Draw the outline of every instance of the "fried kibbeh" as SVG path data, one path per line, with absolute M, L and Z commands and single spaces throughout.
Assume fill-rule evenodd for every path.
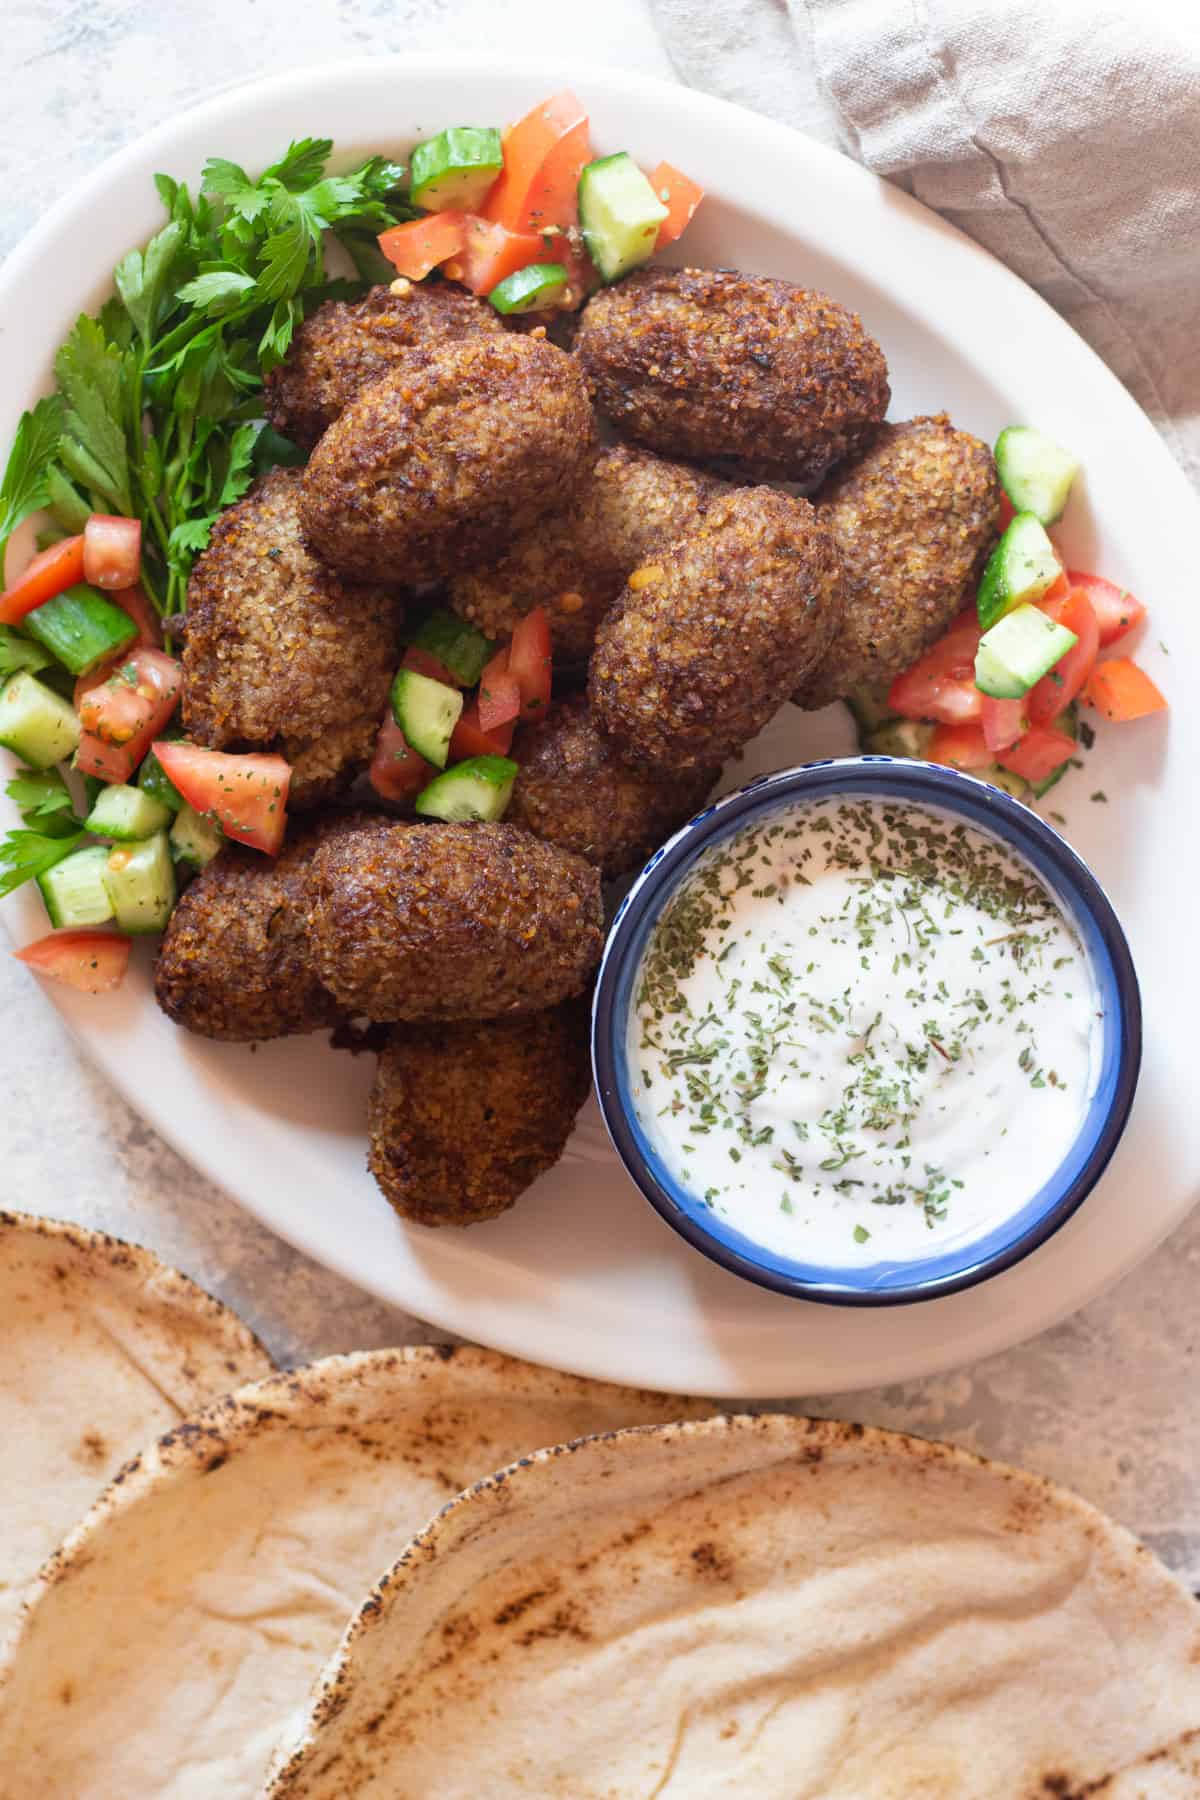
M 599 876 L 587 862 L 509 823 L 394 825 L 382 833 L 368 827 L 342 835 L 318 849 L 313 861 L 311 939 L 319 977 L 346 1012 L 385 1022 L 478 1019 L 543 1010 L 581 992 L 599 960 L 603 939 Z
M 588 1007 L 581 999 L 545 1011 L 488 1020 L 392 1026 L 368 1101 L 369 1166 L 386 1197 L 402 1218 L 427 1226 L 476 1224 L 507 1210 L 531 1183 L 559 1160 L 591 1084 Z
M 885 415 L 890 396 L 886 359 L 856 314 L 829 297 L 782 280 L 725 270 L 648 268 L 593 296 L 585 310 L 573 350 L 594 389 L 597 405 L 617 428 L 639 443 L 668 456 L 726 463 L 745 477 L 816 483 L 826 471 L 862 446 Z
M 302 474 L 280 467 L 261 478 L 244 498 L 221 514 L 213 528 L 209 546 L 196 561 L 189 580 L 187 627 L 183 651 L 183 723 L 191 740 L 213 749 L 278 751 L 293 765 L 289 804 L 298 810 L 322 803 L 369 763 L 397 659 L 401 609 L 394 590 L 349 583 L 315 557 L 301 536 L 297 510 Z
M 323 435 L 304 473 L 300 507 L 303 529 L 317 553 L 350 578 L 409 584 L 446 577 L 495 557 L 539 518 L 569 505 L 595 456 L 594 424 L 586 385 L 578 363 L 544 339 L 503 333 L 436 345 L 409 356 L 397 370 L 358 393 Z

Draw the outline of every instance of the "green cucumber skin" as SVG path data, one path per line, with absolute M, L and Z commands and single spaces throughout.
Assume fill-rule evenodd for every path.
M 1060 571 L 1057 555 L 1039 520 L 1029 513 L 1017 513 L 989 557 L 977 592 L 977 612 L 980 624 L 986 633 L 1016 606 L 1038 599 L 1052 586 Z
M 165 928 L 175 904 L 177 893 L 175 874 L 166 832 L 158 832 L 146 840 L 116 847 L 109 853 L 104 878 L 116 923 L 121 930 L 131 935 L 142 935 L 160 932 Z
M 391 700 L 393 716 L 410 747 L 437 768 L 445 769 L 451 737 L 463 709 L 463 697 L 461 693 L 412 670 L 401 668 L 393 683 Z
M 495 822 L 502 818 L 507 808 L 519 770 L 517 763 L 493 754 L 464 760 L 430 782 L 417 797 L 414 810 L 420 816 L 455 822 Z
M 202 869 L 221 851 L 227 840 L 217 825 L 185 804 L 181 808 L 170 830 L 169 841 L 172 853 L 177 859 L 195 869 Z
M 565 293 L 569 279 L 566 268 L 560 264 L 532 264 L 511 274 L 493 288 L 488 296 L 490 304 L 503 316 L 517 315 L 553 308 Z
M 657 241 L 659 227 L 668 214 L 646 177 L 625 151 L 589 163 L 581 172 L 578 188 L 579 222 L 588 253 L 603 282 L 610 285 L 650 259 Z M 624 207 L 632 215 L 625 220 L 614 216 Z
M 895 717 L 861 737 L 861 746 L 867 753 L 893 756 L 913 760 L 923 760 L 925 751 L 934 734 L 935 726 Z
M 79 677 L 132 645 L 138 634 L 136 625 L 120 608 L 90 588 L 78 586 L 57 595 L 26 615 L 23 626 L 28 635 L 50 652 L 72 675 Z
M 426 618 L 412 641 L 412 646 L 426 651 L 437 660 L 467 688 L 477 684 L 484 669 L 496 651 L 496 645 L 473 626 L 447 610 L 438 608 Z
M 1001 483 L 1016 511 L 1032 513 L 1045 527 L 1054 523 L 1063 516 L 1080 465 L 1074 456 L 1043 433 L 1031 427 L 1008 427 L 997 438 L 994 455 Z
M 410 194 L 413 204 L 428 212 L 450 209 L 475 213 L 502 171 L 503 155 L 500 133 L 495 128 L 451 127 L 417 146 L 410 157 Z
M 154 752 L 149 750 L 141 765 L 137 779 L 137 786 L 158 801 L 173 814 L 178 814 L 185 804 L 182 796 L 167 776 Z
M 72 755 L 79 744 L 81 731 L 77 715 L 69 702 L 26 671 L 19 671 L 0 690 L 0 744 L 15 752 L 30 769 L 44 770 Z
M 108 923 L 114 915 L 103 875 L 108 856 L 107 847 L 95 845 L 74 852 L 36 879 L 50 923 L 56 929 L 75 929 Z
M 983 693 L 996 698 L 1020 698 L 1056 666 L 1078 642 L 1078 636 L 1030 604 L 1023 604 L 1007 614 L 981 638 L 975 664 L 976 685 Z
M 172 815 L 169 806 L 141 787 L 114 784 L 103 788 L 85 822 L 87 830 L 98 837 L 106 837 L 118 842 L 139 842 L 170 825 Z

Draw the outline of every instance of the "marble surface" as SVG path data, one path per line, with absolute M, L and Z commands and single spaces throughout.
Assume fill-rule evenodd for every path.
M 291 67 L 354 56 L 439 47 L 568 55 L 670 78 L 674 73 L 643 0 L 608 0 L 599 8 L 568 7 L 552 0 L 362 0 L 209 0 L 203 8 L 168 0 L 14 0 L 7 13 L 8 62 L 0 198 L 0 249 L 6 250 L 76 177 L 138 133 L 221 86 Z M 1028 1344 L 955 1373 L 845 1397 L 796 1398 L 795 1407 L 945 1438 L 1063 1480 L 1143 1536 L 1192 1585 L 1200 1588 L 1200 1332 L 1195 1297 L 1200 1278 L 1199 1213 L 1137 1271 L 1067 1323 Z M 180 1160 L 81 1058 L 31 976 L 0 955 L 0 1064 L 6 1096 L 0 1200 L 8 1206 L 75 1219 L 148 1244 L 236 1306 L 284 1363 L 338 1351 L 445 1336 L 374 1300 L 285 1246 Z M 786 86 L 794 117 L 821 131 L 820 101 L 800 70 Z M 740 41 L 730 46 L 731 68 L 756 48 Z

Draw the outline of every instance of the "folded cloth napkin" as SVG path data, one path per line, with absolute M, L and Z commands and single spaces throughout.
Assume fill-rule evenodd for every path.
M 1194 0 L 1083 4 L 1075 0 L 870 0 L 651 0 L 666 47 L 684 81 L 774 116 L 840 148 L 902 187 L 982 244 L 1040 292 L 1101 355 L 1153 419 L 1193 481 L 1200 487 L 1200 28 Z

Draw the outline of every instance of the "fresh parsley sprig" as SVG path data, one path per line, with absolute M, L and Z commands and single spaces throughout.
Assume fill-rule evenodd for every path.
M 0 899 L 30 880 L 41 876 L 80 845 L 86 835 L 67 784 L 58 770 L 40 772 L 22 770 L 6 784 L 5 791 L 21 812 L 25 827 L 11 830 L 0 843 Z
M 323 298 L 360 295 L 365 285 L 392 276 L 374 243 L 378 232 L 413 213 L 399 189 L 403 168 L 378 156 L 346 174 L 329 175 L 330 139 L 302 139 L 255 179 L 236 163 L 215 157 L 205 166 L 198 194 L 163 174 L 155 180 L 169 220 L 144 248 L 131 251 L 114 271 L 115 293 L 96 317 L 80 317 L 55 361 L 59 394 L 31 417 L 19 461 L 30 474 L 12 482 L 15 521 L 46 504 L 63 530 L 78 531 L 91 510 L 120 512 L 143 521 L 144 584 L 163 615 L 183 610 L 188 573 L 221 510 L 240 498 L 273 454 L 270 440 L 259 443 L 262 377 L 284 357 L 298 324 Z M 331 236 L 342 244 L 357 272 L 354 282 L 329 279 L 325 253 Z

